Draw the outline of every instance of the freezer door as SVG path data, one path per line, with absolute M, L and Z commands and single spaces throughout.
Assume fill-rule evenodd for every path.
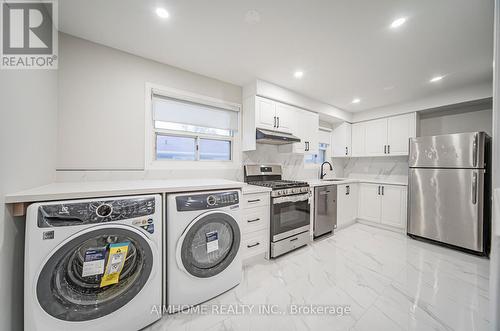
M 408 233 L 422 237 L 461 247 L 479 252 L 483 252 L 483 207 L 484 169 L 410 169 L 409 177 L 409 206 Z
M 463 133 L 413 138 L 410 139 L 410 146 L 409 167 L 446 168 L 484 168 L 485 164 L 485 144 L 486 134 L 483 132 L 476 132 L 472 133 Z

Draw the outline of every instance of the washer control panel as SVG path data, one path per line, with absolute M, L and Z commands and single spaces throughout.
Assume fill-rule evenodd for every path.
M 155 214 L 155 199 L 151 197 L 145 197 L 143 198 L 136 198 L 113 200 L 97 200 L 89 202 L 78 202 L 51 204 L 40 206 L 38 210 L 38 227 L 53 227 L 79 225 L 123 220 L 147 216 Z
M 177 211 L 191 211 L 202 210 L 225 207 L 239 204 L 239 191 L 227 191 L 225 192 L 217 192 L 201 194 L 197 194 L 180 196 L 176 197 L 176 201 Z

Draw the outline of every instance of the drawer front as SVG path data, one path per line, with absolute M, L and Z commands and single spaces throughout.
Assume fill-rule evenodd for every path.
M 269 239 L 269 233 L 267 229 L 265 229 L 260 231 L 253 233 L 249 235 L 244 235 L 241 243 L 240 250 L 241 248 L 242 259 L 246 259 L 258 255 L 263 254 L 268 251 Z
M 268 193 L 263 193 L 265 194 L 259 193 L 261 194 L 250 194 L 242 195 L 242 207 L 245 208 L 252 208 L 265 206 L 269 206 L 270 204 L 270 194 Z
M 271 227 L 269 221 L 270 215 L 270 206 L 260 206 L 262 207 L 251 208 L 243 210 L 242 215 L 242 229 L 243 233 L 248 233 L 257 231 Z

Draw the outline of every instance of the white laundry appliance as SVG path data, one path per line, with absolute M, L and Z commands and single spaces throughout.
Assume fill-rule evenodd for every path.
M 231 289 L 240 283 L 242 275 L 242 265 L 240 257 L 240 243 L 241 239 L 240 222 L 240 191 L 236 190 L 224 191 L 201 192 L 184 194 L 172 194 L 167 196 L 167 219 L 166 228 L 167 250 L 166 259 L 167 275 L 166 280 L 167 286 L 166 301 L 169 312 L 175 312 L 209 300 Z
M 161 309 L 153 309 L 162 305 L 162 199 L 160 195 L 136 196 L 51 202 L 33 204 L 28 207 L 26 223 L 24 312 L 25 316 L 25 330 L 37 331 L 73 330 L 138 330 L 161 318 Z

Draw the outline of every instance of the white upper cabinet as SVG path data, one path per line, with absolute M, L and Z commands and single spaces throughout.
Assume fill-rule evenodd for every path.
M 289 133 L 292 132 L 292 129 L 294 117 L 293 111 L 290 106 L 283 104 L 264 98 L 256 97 L 255 105 L 256 119 L 256 127 L 261 128 Z
M 376 120 L 365 122 L 365 128 L 366 132 L 365 139 L 365 152 L 366 156 L 382 156 L 386 154 L 385 150 L 387 143 L 387 119 L 379 119 L 381 120 Z
M 279 150 L 284 152 L 303 153 L 318 153 L 318 147 L 319 115 L 315 113 L 299 108 L 258 96 L 252 96 L 245 99 L 243 103 L 242 122 L 242 151 L 256 150 L 256 128 L 265 129 L 275 131 L 290 133 L 301 139 L 300 143 L 280 146 Z
M 365 156 L 365 140 L 366 132 L 364 123 L 356 123 L 352 125 L 352 151 L 351 156 L 355 157 L 364 156 Z
M 255 99 L 256 125 L 257 127 L 271 130 L 275 129 L 276 125 L 276 104 L 274 101 L 263 98 L 257 97 Z
M 351 143 L 352 152 L 347 156 L 360 157 L 386 156 L 397 155 L 408 155 L 409 137 L 416 137 L 416 113 L 412 113 L 352 124 Z M 344 154 L 339 156 L 340 152 L 334 153 L 334 157 L 345 156 L 345 149 Z M 340 136 L 344 133 L 342 128 L 336 133 Z M 342 142 L 341 137 L 335 140 Z
M 409 151 L 409 137 L 416 137 L 416 113 L 397 116 L 391 117 L 387 119 L 387 133 L 387 154 L 392 155 L 408 155 Z
M 283 104 L 276 102 L 276 126 L 274 130 L 283 132 L 287 132 L 291 133 L 296 125 L 295 124 L 297 119 L 293 107 Z
M 332 133 L 332 155 L 335 157 L 347 157 L 351 156 L 352 150 L 351 146 L 352 132 L 352 126 L 350 123 L 344 122 L 334 129 Z

